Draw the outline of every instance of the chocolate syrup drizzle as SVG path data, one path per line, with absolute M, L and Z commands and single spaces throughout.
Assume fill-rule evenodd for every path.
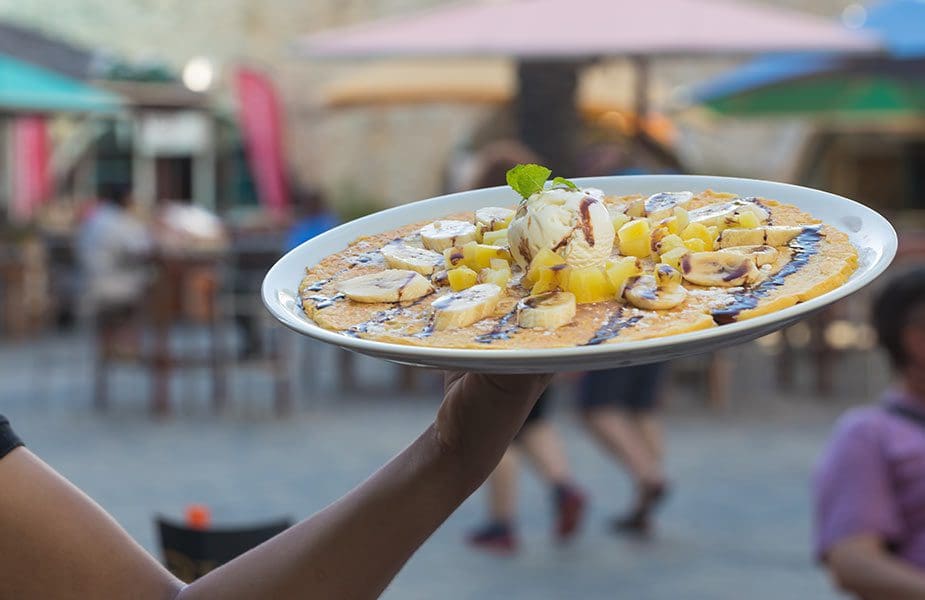
M 733 302 L 722 308 L 712 311 L 712 317 L 719 326 L 737 321 L 737 316 L 743 311 L 755 308 L 758 304 L 760 299 L 785 283 L 786 277 L 802 269 L 808 262 L 810 258 L 818 253 L 818 246 L 823 237 L 819 226 L 811 226 L 806 228 L 788 244 L 793 251 L 791 259 L 781 270 L 756 286 L 732 293 Z
M 405 314 L 406 310 L 417 305 L 428 297 L 424 296 L 404 306 L 397 306 L 378 312 L 370 319 L 366 321 L 352 326 L 341 333 L 351 337 L 358 337 L 362 333 L 368 333 L 370 326 L 383 324 L 399 316 Z
M 606 323 L 597 330 L 592 338 L 583 345 L 588 346 L 598 345 L 617 336 L 621 330 L 631 327 L 643 318 L 640 314 L 623 320 L 623 308 L 618 308 L 608 319 Z
M 331 306 L 336 302 L 347 297 L 342 293 L 338 293 L 333 296 L 316 295 L 308 296 L 304 299 L 314 301 L 316 309 L 323 309 Z
M 329 277 L 312 283 L 304 288 L 304 291 L 319 292 L 328 284 L 338 276 L 352 269 L 357 266 L 371 262 L 381 253 L 377 250 L 363 253 L 350 258 L 348 262 L 348 266 L 339 270 Z M 343 294 L 337 294 L 330 298 L 322 296 L 309 296 L 304 299 L 315 301 L 317 308 L 324 308 L 330 306 L 334 303 L 325 303 L 328 300 L 336 301 L 342 299 Z M 319 306 L 318 303 L 324 303 L 325 306 Z
M 519 327 L 516 321 L 517 311 L 516 307 L 499 319 L 491 331 L 485 334 L 480 335 L 475 338 L 476 343 L 489 344 L 497 340 L 509 340 L 511 336 Z

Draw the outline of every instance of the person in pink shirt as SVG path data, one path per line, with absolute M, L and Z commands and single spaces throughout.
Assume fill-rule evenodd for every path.
M 896 385 L 884 394 L 879 404 L 848 411 L 838 422 L 818 465 L 813 482 L 814 508 L 814 545 L 817 558 L 825 564 L 837 585 L 847 592 L 866 600 L 925 599 L 925 267 L 919 267 L 894 278 L 880 293 L 873 304 L 873 321 L 880 342 L 889 355 L 897 377 Z

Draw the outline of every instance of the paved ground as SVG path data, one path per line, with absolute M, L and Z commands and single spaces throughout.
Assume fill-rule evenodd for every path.
M 473 553 L 461 544 L 462 536 L 482 516 L 483 500 L 478 494 L 469 500 L 421 550 L 384 596 L 390 600 L 611 598 L 683 600 L 718 599 L 824 599 L 837 597 L 809 557 L 807 480 L 832 419 L 850 402 L 858 401 L 882 383 L 883 365 L 875 358 L 860 355 L 839 373 L 837 403 L 781 396 L 772 390 L 766 355 L 753 346 L 737 355 L 733 378 L 736 395 L 733 407 L 721 415 L 700 409 L 699 388 L 690 377 L 676 381 L 668 414 L 669 468 L 675 487 L 656 539 L 647 543 L 614 538 L 603 530 L 606 520 L 627 500 L 630 491 L 625 477 L 587 441 L 568 409 L 568 388 L 563 388 L 556 417 L 564 431 L 577 479 L 589 489 L 594 503 L 582 537 L 568 549 L 549 545 L 547 494 L 528 473 L 523 474 L 522 521 L 526 549 L 516 558 L 502 559 Z M 432 419 L 436 391 L 405 399 L 385 390 L 389 367 L 369 360 L 359 361 L 358 372 L 369 392 L 342 397 L 333 385 L 331 352 L 323 351 L 304 363 L 300 409 L 295 417 L 281 422 L 269 415 L 268 380 L 262 374 L 241 369 L 234 374 L 235 402 L 229 414 L 214 419 L 201 397 L 209 389 L 203 376 L 178 377 L 179 415 L 163 423 L 150 420 L 145 411 L 144 380 L 136 373 L 122 373 L 115 382 L 116 407 L 104 417 L 89 410 L 88 351 L 80 337 L 51 339 L 38 344 L 0 345 L 0 411 L 8 415 L 32 448 L 104 505 L 146 548 L 157 550 L 151 520 L 155 512 L 178 516 L 188 502 L 210 504 L 219 522 L 243 522 L 280 515 L 306 517 L 352 487 L 412 439 Z

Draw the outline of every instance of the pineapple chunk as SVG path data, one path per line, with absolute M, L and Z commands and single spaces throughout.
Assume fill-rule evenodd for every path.
M 638 258 L 632 257 L 622 257 L 612 261 L 608 261 L 605 267 L 605 274 L 615 294 L 621 295 L 626 282 L 629 278 L 637 276 L 643 272 Z
M 454 247 L 448 248 L 443 251 L 445 264 L 451 268 L 465 266 L 476 271 L 489 267 L 492 259 L 502 259 L 509 263 L 513 260 L 508 249 L 497 246 L 487 245 L 471 242 L 461 247 Z
M 496 270 L 510 270 L 510 264 L 507 260 L 499 258 L 491 258 L 489 267 Z
M 615 234 L 624 224 L 630 221 L 631 217 L 630 217 L 624 213 L 617 212 L 611 214 L 611 218 L 613 225 Z
M 642 258 L 651 255 L 651 247 L 650 228 L 649 221 L 645 219 L 638 219 L 626 223 L 618 230 L 619 245 L 620 253 L 626 256 L 633 256 Z
M 645 213 L 645 198 L 640 197 L 627 202 L 625 212 L 628 216 L 636 218 L 644 217 Z
M 671 233 L 680 234 L 689 224 L 689 214 L 687 210 L 679 205 L 673 208 L 674 218 L 674 224 L 678 231 L 671 231 Z
M 686 241 L 697 238 L 703 240 L 706 250 L 713 250 L 714 237 L 710 233 L 706 226 L 700 223 L 691 223 L 684 229 L 680 235 L 681 238 Z
M 544 248 L 538 252 L 532 261 L 524 277 L 524 286 L 531 286 L 538 280 L 541 269 L 550 267 L 561 264 L 565 264 L 565 260 L 553 251 Z
M 658 221 L 658 226 L 666 229 L 667 233 L 672 234 L 676 234 L 680 233 L 677 217 L 671 216 Z
M 505 261 L 501 261 L 506 265 L 502 268 L 489 268 L 483 269 L 479 272 L 478 279 L 479 283 L 492 283 L 500 287 L 502 290 L 505 289 L 511 277 L 511 272 Z
M 749 211 L 744 211 L 736 215 L 737 227 L 740 228 L 755 228 L 761 225 L 757 215 L 753 212 Z
M 510 258 L 510 254 L 507 249 L 496 246 L 472 243 L 463 246 L 464 264 L 470 268 L 477 271 L 490 266 L 491 260 L 499 258 L 506 259 Z
M 663 263 L 655 265 L 654 274 L 656 281 L 658 287 L 674 287 L 680 285 L 682 281 L 682 277 L 680 271 L 673 266 Z
M 499 229 L 501 230 L 489 231 L 485 231 L 482 236 L 482 243 L 487 245 L 498 246 L 509 246 L 508 235 L 508 229 Z
M 575 295 L 578 304 L 599 302 L 613 298 L 615 291 L 602 270 L 598 266 L 579 269 L 572 269 L 568 279 L 568 291 Z
M 453 291 L 460 291 L 469 288 L 477 283 L 478 275 L 475 271 L 466 266 L 462 266 L 448 271 L 447 275 L 450 286 Z
M 451 247 L 444 250 L 443 253 L 445 265 L 449 268 L 453 268 L 463 266 L 465 266 L 465 257 L 463 247 Z
M 708 250 L 708 246 L 703 239 L 695 237 L 690 239 L 684 240 L 684 243 L 687 248 L 688 249 L 693 252 L 703 252 Z M 712 250 L 712 247 L 709 248 Z
M 680 247 L 674 248 L 660 255 L 660 261 L 676 269 L 680 269 L 680 259 L 691 251 L 683 242 Z
M 564 291 L 568 289 L 570 276 L 573 270 L 572 268 L 566 264 L 552 266 L 550 269 L 556 273 L 559 289 Z
M 675 234 L 669 234 L 661 239 L 656 246 L 658 254 L 663 254 L 674 249 L 684 247 L 684 242 L 681 237 Z
M 539 273 L 538 279 L 534 284 L 531 290 L 531 295 L 535 295 L 556 290 L 559 286 L 557 271 L 550 268 L 542 268 Z

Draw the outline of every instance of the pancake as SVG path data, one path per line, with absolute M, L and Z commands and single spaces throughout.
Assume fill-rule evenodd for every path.
M 801 233 L 778 249 L 777 259 L 763 267 L 762 280 L 743 287 L 704 287 L 685 280 L 686 300 L 669 310 L 647 310 L 633 306 L 621 298 L 577 305 L 573 320 L 555 329 L 529 329 L 518 326 L 518 303 L 531 292 L 521 284 L 525 273 L 516 265 L 504 292 L 488 317 L 459 328 L 434 330 L 434 309 L 430 304 L 438 297 L 452 292 L 444 280 L 432 278 L 434 293 L 406 302 L 356 302 L 338 291 L 344 282 L 360 276 L 379 273 L 391 268 L 379 249 L 397 241 L 414 248 L 424 248 L 418 231 L 432 222 L 414 223 L 393 231 L 358 239 L 341 252 L 329 256 L 308 269 L 298 289 L 304 312 L 320 326 L 350 336 L 400 344 L 432 347 L 494 349 L 555 348 L 615 343 L 666 336 L 715 327 L 774 312 L 820 295 L 841 286 L 857 267 L 857 253 L 844 232 L 817 220 L 797 207 L 768 199 L 750 199 L 769 213 L 769 225 L 801 227 Z M 687 210 L 727 203 L 736 197 L 731 194 L 707 191 L 692 197 Z M 604 204 L 618 212 L 643 196 L 605 197 Z M 473 212 L 447 216 L 447 220 L 474 222 Z M 642 259 L 643 269 L 651 272 L 656 259 Z M 616 246 L 612 257 L 620 257 Z

